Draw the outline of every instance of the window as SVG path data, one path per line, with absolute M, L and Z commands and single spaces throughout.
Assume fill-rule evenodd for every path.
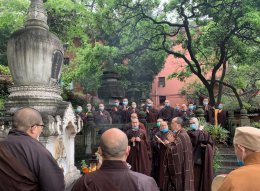
M 165 100 L 166 100 L 166 96 L 159 96 L 159 101 L 161 105 L 164 104 Z
M 158 82 L 159 87 L 165 87 L 165 77 L 159 77 L 159 84 Z

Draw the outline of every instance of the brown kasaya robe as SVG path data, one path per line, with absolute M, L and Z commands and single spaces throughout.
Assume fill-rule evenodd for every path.
M 159 131 L 154 135 L 151 145 L 152 145 L 153 157 L 153 176 L 157 182 L 158 185 L 160 189 L 163 189 L 164 181 L 164 160 L 167 147 L 164 144 L 157 141 L 158 139 L 154 136 L 156 135 L 157 136 L 163 141 L 168 140 L 167 137 L 171 135 L 168 134 L 173 134 L 173 132 L 171 131 L 166 132 L 168 133 L 163 133 Z
M 130 129 L 126 131 L 126 134 L 128 138 L 129 142 L 129 144 L 131 148 L 127 161 L 132 167 L 131 166 L 131 170 L 145 174 L 149 176 L 150 176 L 151 170 L 151 155 L 150 146 L 148 142 L 146 134 L 143 130 L 139 129 L 136 131 Z M 131 138 L 133 137 L 138 137 L 142 140 L 139 142 L 134 142 L 136 143 L 131 142 Z
M 118 160 L 104 160 L 102 164 L 100 169 L 94 172 L 86 174 L 79 179 L 77 181 L 73 186 L 72 191 L 159 191 L 159 190 L 153 178 L 140 173 L 135 172 L 129 169 L 126 163 L 122 161 Z
M 164 167 L 165 177 L 163 189 L 165 191 L 194 191 L 194 177 L 193 170 L 192 149 L 192 145 L 189 137 L 187 133 L 183 128 L 176 133 L 174 141 L 169 144 L 167 144 L 167 148 L 164 161 Z
M 171 120 L 175 117 L 176 117 L 174 108 L 170 107 L 166 107 L 166 106 L 160 110 L 159 114 L 159 118 L 161 118 L 165 121 L 171 122 Z
M 213 163 L 214 145 L 213 141 L 211 137 L 207 132 L 200 130 L 190 130 L 192 131 L 188 131 L 188 135 L 190 136 L 193 148 L 194 173 L 194 179 L 195 191 L 210 191 L 213 178 Z
M 27 168 L 16 158 L 15 158 L 5 146 L 4 144 L 0 142 L 0 179 L 1 181 L 0 186 L 0 190 L 3 191 L 17 191 L 15 190 L 24 191 L 40 191 L 37 178 L 35 177 L 31 171 Z
M 122 118 L 123 116 L 121 108 L 115 106 L 111 109 L 110 113 L 112 120 L 112 124 L 121 124 L 122 122 Z
M 153 123 L 157 122 L 158 115 L 159 113 L 157 112 L 159 111 L 154 108 L 149 108 L 149 110 L 148 108 L 149 112 L 146 112 L 146 119 L 148 123 Z M 146 111 L 145 109 L 144 111 Z
M 26 133 L 15 129 L 11 129 L 7 137 L 3 142 L 5 148 L 1 146 L 0 161 L 0 179 L 1 183 L 0 184 L 4 189 L 0 189 L 2 191 L 15 191 L 16 189 L 11 188 L 17 187 L 19 191 L 36 190 L 34 186 L 35 186 L 36 182 L 40 191 L 61 191 L 65 190 L 65 185 L 63 172 L 51 154 L 40 142 L 35 139 L 31 137 Z M 29 189 L 28 185 L 29 187 L 33 186 L 33 189 Z M 34 179 L 36 176 L 36 180 Z M 8 150 L 9 152 L 5 151 Z

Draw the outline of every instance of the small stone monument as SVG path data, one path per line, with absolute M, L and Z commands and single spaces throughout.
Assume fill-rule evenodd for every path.
M 61 90 L 58 84 L 61 72 L 63 61 L 63 49 L 61 41 L 53 34 L 49 30 L 47 23 L 47 14 L 44 8 L 42 0 L 31 0 L 31 4 L 28 13 L 24 28 L 20 29 L 12 34 L 7 47 L 8 64 L 13 78 L 14 85 L 9 88 L 10 95 L 5 105 L 6 110 L 6 115 L 12 115 L 18 109 L 22 107 L 31 107 L 40 111 L 43 117 L 44 124 L 46 125 L 40 138 L 40 140 L 52 154 L 64 171 L 66 186 L 70 186 L 71 183 L 81 175 L 74 164 L 74 141 L 76 133 L 79 132 L 82 126 L 82 122 L 80 118 L 76 118 L 71 103 L 63 101 L 61 95 Z M 1 132 L 5 132 L 11 127 L 3 127 Z

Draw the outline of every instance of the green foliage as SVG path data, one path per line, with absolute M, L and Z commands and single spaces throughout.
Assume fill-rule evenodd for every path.
M 260 122 L 259 121 L 257 122 L 252 122 L 251 125 L 253 127 L 260 129 Z
M 2 65 L 0 65 L 0 75 L 10 75 L 10 72 L 9 67 Z
M 215 150 L 213 162 L 213 167 L 216 172 L 221 166 L 221 159 L 222 159 L 219 152 L 217 147 L 215 147 Z
M 212 137 L 216 144 L 217 143 L 226 143 L 226 140 L 227 142 L 229 132 L 225 129 L 219 125 L 216 128 L 215 126 L 208 123 L 205 123 L 204 126 L 204 130 L 208 132 Z

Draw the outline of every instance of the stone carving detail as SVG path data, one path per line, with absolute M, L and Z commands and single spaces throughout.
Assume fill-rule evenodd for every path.
M 61 51 L 59 50 L 55 50 L 53 54 L 52 61 L 51 77 L 52 78 L 57 80 L 58 82 L 60 75 L 61 68 L 63 61 L 63 55 Z

